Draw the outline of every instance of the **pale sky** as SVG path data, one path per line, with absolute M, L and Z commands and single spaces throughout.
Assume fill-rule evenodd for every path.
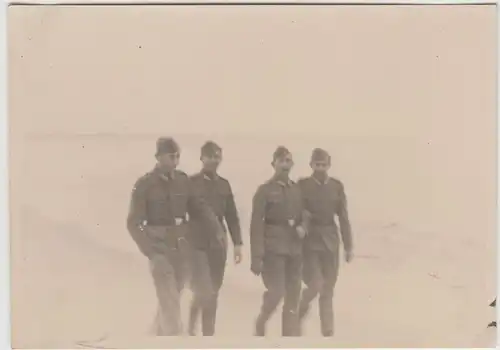
M 413 137 L 434 139 L 445 133 L 450 137 L 460 137 L 461 130 L 481 132 L 494 117 L 495 83 L 495 49 L 490 44 L 496 36 L 495 21 L 484 21 L 484 16 L 494 18 L 496 9 L 485 7 L 441 7 L 311 7 L 307 8 L 211 7 L 76 8 L 66 7 L 9 9 L 10 108 L 13 127 L 34 132 L 92 132 L 135 133 L 165 131 L 169 133 L 198 132 L 275 132 L 322 133 L 328 135 L 406 135 Z

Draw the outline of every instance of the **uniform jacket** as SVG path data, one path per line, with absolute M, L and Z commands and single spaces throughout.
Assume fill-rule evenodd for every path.
M 219 222 L 206 202 L 194 194 L 190 179 L 184 172 L 176 170 L 171 178 L 166 177 L 156 168 L 136 181 L 132 194 L 127 221 L 127 229 L 143 254 L 149 256 L 158 250 L 161 244 L 168 244 L 171 239 L 177 239 L 172 235 L 184 234 L 187 230 L 179 230 L 188 220 L 190 216 L 203 222 L 209 235 L 222 239 L 222 230 Z M 170 230 L 166 229 L 158 230 L 158 228 L 176 228 Z
M 330 177 L 323 183 L 312 176 L 298 180 L 298 185 L 302 194 L 303 202 L 305 210 L 310 214 L 310 221 L 308 224 L 308 233 L 304 243 L 306 248 L 317 250 L 327 250 L 335 251 L 338 246 L 338 227 L 334 217 L 338 217 L 340 232 L 345 249 L 348 250 L 352 249 L 352 241 L 351 226 L 349 220 L 346 196 L 342 182 L 336 179 Z
M 265 253 L 286 254 L 300 254 L 302 247 L 302 241 L 296 233 L 296 227 L 302 224 L 303 206 L 301 194 L 298 185 L 289 179 L 287 183 L 274 178 L 259 186 L 253 198 L 253 203 L 250 228 L 251 256 L 253 260 L 258 260 L 263 258 Z
M 191 182 L 193 186 L 193 191 L 195 195 L 203 198 L 209 204 L 215 215 L 220 221 L 225 233 L 225 241 L 227 241 L 227 231 L 229 231 L 233 244 L 238 245 L 242 245 L 242 239 L 239 219 L 233 193 L 229 181 L 218 175 L 211 178 L 203 172 L 191 176 Z M 206 229 L 199 220 L 191 220 L 191 233 L 190 235 L 193 246 L 199 249 L 206 249 L 213 246 L 217 242 L 213 242 L 213 236 L 207 234 Z

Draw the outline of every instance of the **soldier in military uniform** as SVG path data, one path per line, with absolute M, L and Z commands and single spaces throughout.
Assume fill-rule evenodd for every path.
M 224 247 L 214 241 L 213 236 L 207 234 L 204 227 L 196 220 L 192 220 L 191 225 L 191 234 L 190 239 L 193 250 L 193 271 L 191 284 L 194 295 L 191 306 L 189 321 L 189 334 L 194 336 L 200 312 L 202 317 L 202 336 L 214 336 L 218 296 L 223 281 L 227 256 L 227 233 L 224 237 Z M 209 141 L 201 147 L 201 159 L 203 166 L 202 171 L 191 177 L 194 193 L 205 198 L 225 229 L 227 224 L 234 248 L 234 261 L 240 264 L 242 256 L 241 248 L 242 241 L 239 218 L 230 183 L 218 174 L 217 170 L 222 159 L 222 150 L 215 142 Z
M 327 175 L 331 164 L 331 158 L 325 150 L 317 148 L 313 151 L 310 164 L 313 171 L 312 176 L 299 180 L 298 184 L 302 194 L 305 208 L 310 215 L 310 219 L 307 229 L 308 234 L 304 241 L 304 260 L 303 279 L 307 287 L 303 292 L 299 310 L 299 317 L 302 322 L 307 313 L 313 299 L 319 294 L 319 309 L 322 335 L 326 337 L 333 336 L 334 331 L 333 316 L 333 295 L 339 268 L 339 240 L 338 229 L 334 216 L 338 217 L 346 261 L 350 262 L 353 256 L 353 247 L 350 222 L 349 221 L 346 196 L 342 182 Z
M 176 142 L 171 138 L 160 138 L 157 142 L 157 150 L 156 155 L 157 163 L 154 169 L 137 180 L 133 190 L 127 222 L 128 230 L 140 250 L 149 260 L 159 305 L 155 323 L 157 328 L 155 333 L 160 336 L 168 336 L 179 335 L 182 330 L 180 307 L 180 295 L 189 275 L 189 260 L 190 248 L 186 238 L 188 215 L 203 221 L 206 226 L 206 234 L 216 236 L 222 245 L 222 233 L 220 225 L 207 203 L 193 194 L 190 180 L 184 172 L 176 170 L 180 155 L 180 150 Z
M 282 336 L 298 336 L 298 304 L 300 299 L 302 272 L 302 244 L 305 233 L 302 220 L 303 219 L 302 200 L 299 188 L 289 177 L 289 173 L 293 165 L 293 157 L 287 148 L 280 146 L 275 151 L 272 164 L 275 170 L 274 176 L 268 181 L 258 187 L 253 199 L 250 233 L 251 253 L 251 270 L 257 276 L 261 275 L 266 288 L 261 309 L 255 325 L 255 336 L 265 336 L 265 325 L 284 297 L 284 303 L 282 313 Z

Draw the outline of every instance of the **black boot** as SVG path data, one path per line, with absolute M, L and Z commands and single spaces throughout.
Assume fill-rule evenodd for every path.
M 255 330 L 254 335 L 260 337 L 264 337 L 266 332 L 266 322 L 262 316 L 260 314 L 255 323 Z
M 282 337 L 289 337 L 300 336 L 301 331 L 300 333 L 299 319 L 297 310 L 283 310 L 282 317 Z
M 203 336 L 214 336 L 215 330 L 216 314 L 217 308 L 217 304 L 216 300 L 212 300 L 211 302 L 206 305 L 203 309 L 202 316 L 202 332 Z
M 323 338 L 324 337 L 333 337 L 334 335 L 334 334 L 333 330 L 330 330 L 326 331 L 322 331 Z

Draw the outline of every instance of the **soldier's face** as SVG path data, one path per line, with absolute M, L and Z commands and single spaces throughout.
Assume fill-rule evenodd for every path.
M 274 168 L 277 173 L 286 173 L 290 172 L 294 164 L 292 155 L 290 154 L 289 154 L 285 156 L 277 159 L 276 159 L 273 164 Z
M 218 152 L 213 154 L 207 155 L 203 155 L 201 158 L 202 163 L 205 170 L 212 171 L 216 171 L 220 165 L 222 161 L 222 156 L 220 152 Z
M 312 163 L 311 161 L 311 166 L 312 170 L 316 173 L 327 173 L 330 168 L 331 165 L 329 161 L 313 161 Z
M 161 168 L 167 171 L 173 170 L 176 169 L 179 163 L 180 155 L 177 151 L 176 153 L 165 153 L 158 156 L 157 159 Z

